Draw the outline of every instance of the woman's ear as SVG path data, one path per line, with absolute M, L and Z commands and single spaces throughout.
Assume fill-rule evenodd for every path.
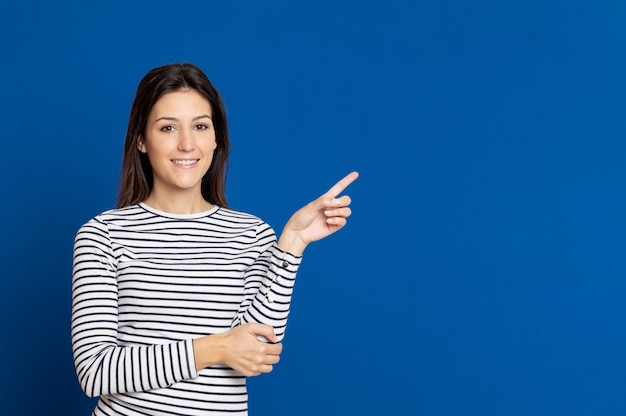
M 143 153 L 147 153 L 147 152 L 144 140 L 142 136 L 140 136 L 137 142 L 137 147 L 139 151 Z

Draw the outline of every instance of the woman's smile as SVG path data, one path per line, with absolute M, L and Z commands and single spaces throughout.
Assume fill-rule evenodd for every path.
M 172 162 L 176 165 L 182 168 L 191 168 L 196 167 L 198 162 L 199 162 L 199 159 L 173 159 Z

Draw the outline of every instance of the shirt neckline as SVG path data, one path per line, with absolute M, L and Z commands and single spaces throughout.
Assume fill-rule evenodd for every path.
M 149 206 L 143 202 L 138 203 L 138 205 L 145 210 L 159 216 L 176 219 L 196 219 L 205 217 L 211 215 L 219 209 L 218 205 L 214 205 L 211 209 L 204 211 L 196 213 L 188 214 L 179 214 L 171 213 L 159 210 Z

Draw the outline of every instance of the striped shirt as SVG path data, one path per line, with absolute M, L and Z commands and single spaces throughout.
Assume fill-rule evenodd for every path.
M 198 214 L 179 215 L 161 212 L 142 204 L 107 211 L 90 220 L 79 229 L 74 242 L 71 337 L 75 367 L 80 385 L 89 397 L 100 397 L 92 415 L 247 415 L 247 394 L 245 376 L 223 364 L 196 371 L 192 340 L 203 336 L 227 331 L 235 326 L 249 322 L 257 322 L 273 326 L 278 339 L 283 339 L 295 278 L 301 259 L 277 248 L 275 231 L 256 216 L 219 207 Z

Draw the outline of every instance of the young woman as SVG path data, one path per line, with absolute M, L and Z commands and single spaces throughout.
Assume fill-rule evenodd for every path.
M 246 377 L 270 372 L 279 359 L 296 274 L 306 246 L 341 229 L 351 213 L 349 196 L 339 196 L 359 174 L 352 172 L 318 198 L 296 212 L 287 222 L 278 240 L 272 228 L 256 216 L 230 209 L 225 199 L 225 180 L 230 146 L 223 101 L 204 73 L 189 63 L 162 66 L 147 73 L 138 86 L 130 115 L 125 144 L 117 208 L 100 214 L 83 225 L 77 233 L 74 246 L 71 335 L 75 366 L 80 385 L 89 397 L 100 396 L 93 415 L 247 415 Z

